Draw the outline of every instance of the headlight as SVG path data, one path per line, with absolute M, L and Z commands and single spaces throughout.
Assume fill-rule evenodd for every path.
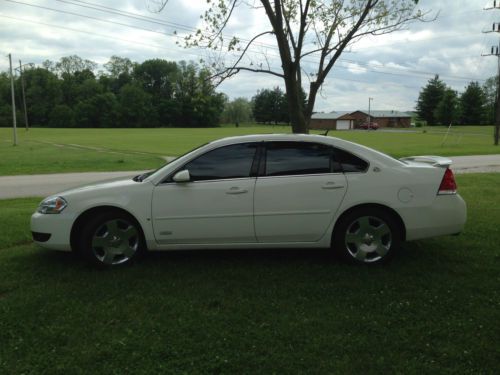
M 52 197 L 46 199 L 41 202 L 37 210 L 37 212 L 44 214 L 58 214 L 62 212 L 66 207 L 67 203 L 65 199 L 61 197 Z

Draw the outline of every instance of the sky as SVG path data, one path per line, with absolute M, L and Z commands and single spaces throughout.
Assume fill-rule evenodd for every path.
M 470 81 L 477 81 L 481 84 L 497 72 L 497 57 L 481 55 L 489 53 L 492 46 L 499 43 L 500 33 L 484 33 L 492 29 L 493 22 L 500 22 L 500 9 L 484 10 L 493 5 L 493 0 L 419 0 L 419 8 L 438 18 L 434 22 L 412 23 L 404 29 L 388 35 L 364 38 L 350 47 L 341 57 L 327 78 L 316 100 L 315 111 L 320 112 L 367 109 L 371 97 L 371 108 L 377 110 L 414 110 L 419 91 L 437 73 L 445 83 L 461 93 Z M 7 71 L 9 66 L 7 55 L 11 52 L 14 64 L 18 66 L 19 62 L 39 64 L 45 60 L 58 61 L 62 56 L 76 55 L 97 62 L 100 70 L 112 55 L 127 57 L 136 62 L 157 58 L 173 61 L 212 61 L 214 54 L 202 49 L 182 47 L 182 36 L 203 25 L 200 16 L 206 8 L 206 0 L 170 0 L 160 12 L 158 0 L 0 0 L 0 71 Z M 223 83 L 217 88 L 231 99 L 239 97 L 251 98 L 261 89 L 277 87 L 285 88 L 281 78 L 265 74 L 242 72 Z M 244 40 L 270 28 L 263 12 L 242 5 L 235 12 L 224 33 L 224 38 L 238 37 Z M 263 39 L 249 50 L 253 63 L 264 62 L 279 71 L 280 62 L 273 38 Z M 314 66 L 314 59 L 304 61 L 305 71 Z M 118 10 L 128 12 L 126 16 L 118 14 Z M 226 62 L 235 57 L 227 56 Z

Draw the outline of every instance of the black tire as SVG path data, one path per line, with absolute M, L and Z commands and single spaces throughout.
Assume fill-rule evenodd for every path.
M 391 259 L 401 244 L 401 229 L 392 215 L 383 209 L 375 208 L 359 208 L 352 211 L 341 217 L 335 228 L 332 241 L 333 250 L 345 260 L 352 263 L 371 264 L 383 263 Z
M 93 217 L 84 224 L 79 237 L 78 246 L 79 253 L 89 262 L 94 265 L 101 267 L 113 267 L 131 263 L 141 257 L 145 252 L 145 242 L 143 233 L 140 226 L 134 218 L 124 212 L 112 210 L 100 213 Z

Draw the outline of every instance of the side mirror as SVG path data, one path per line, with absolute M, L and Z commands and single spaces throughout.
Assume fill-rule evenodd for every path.
M 182 170 L 178 172 L 173 176 L 173 180 L 178 183 L 187 182 L 189 182 L 191 179 L 190 175 L 188 170 Z

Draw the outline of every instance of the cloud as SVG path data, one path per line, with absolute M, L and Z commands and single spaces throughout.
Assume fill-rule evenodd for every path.
M 327 79 L 316 104 L 316 110 L 327 111 L 367 107 L 367 97 L 374 97 L 372 108 L 406 110 L 413 109 L 420 89 L 436 73 L 449 85 L 460 92 L 471 80 L 483 81 L 496 73 L 496 58 L 480 56 L 489 51 L 491 45 L 498 45 L 498 33 L 485 34 L 480 31 L 491 29 L 491 23 L 498 21 L 498 12 L 483 10 L 486 0 L 453 2 L 446 0 L 419 0 L 419 7 L 441 13 L 435 22 L 415 23 L 400 32 L 377 37 L 368 37 L 353 45 L 349 51 L 343 54 Z M 207 56 L 202 49 L 184 49 L 175 44 L 184 34 L 201 26 L 200 16 L 207 7 L 206 1 L 170 0 L 161 13 L 151 12 L 158 0 L 104 0 L 99 2 L 86 0 L 87 7 L 68 4 L 74 1 L 18 0 L 24 3 L 54 9 L 54 11 L 4 1 L 0 10 L 0 49 L 3 55 L 11 52 L 15 61 L 40 63 L 46 59 L 57 61 L 61 57 L 74 54 L 103 64 L 113 55 L 123 56 L 139 62 L 152 58 L 161 58 L 169 60 L 198 60 Z M 249 10 L 247 6 L 240 6 L 235 12 L 224 33 L 224 37 L 238 36 L 244 40 L 271 28 L 262 9 Z M 223 83 L 219 88 L 231 98 L 242 96 L 252 97 L 259 89 L 285 85 L 278 77 L 262 74 L 242 73 Z M 281 64 L 276 47 L 269 49 L 266 45 L 275 43 L 272 36 L 265 36 L 251 50 L 251 59 L 255 63 L 269 64 L 273 69 L 280 70 Z M 318 58 L 308 57 L 301 65 L 306 73 L 314 72 Z M 141 15 L 135 18 L 120 16 L 112 9 L 119 9 Z M 0 71 L 8 70 L 8 60 L 1 58 Z M 109 8 L 104 12 L 93 9 L 92 2 Z M 147 22 L 143 17 L 154 18 L 156 22 Z M 308 80 L 304 77 L 304 86 L 307 92 Z

